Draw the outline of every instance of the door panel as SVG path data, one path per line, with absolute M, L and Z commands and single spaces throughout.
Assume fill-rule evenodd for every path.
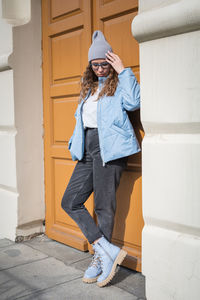
M 67 145 L 75 125 L 74 113 L 76 109 L 80 90 L 80 80 L 87 64 L 87 56 L 93 30 L 101 29 L 115 52 L 121 57 L 126 67 L 131 67 L 139 81 L 139 53 L 138 44 L 131 35 L 131 21 L 137 13 L 138 3 L 134 0 L 81 0 L 77 1 L 61 0 L 43 0 L 43 76 L 44 98 L 45 154 L 45 178 L 46 200 L 46 234 L 52 238 L 82 250 L 90 249 L 87 241 L 71 218 L 61 209 L 61 199 L 76 163 L 72 161 Z M 143 226 L 141 184 L 141 153 L 129 157 L 127 168 L 123 174 L 117 193 L 117 209 L 113 237 L 113 242 L 125 248 L 129 254 L 123 264 L 128 267 L 140 271 L 141 267 L 141 234 Z M 137 111 L 128 113 L 140 144 L 143 136 L 143 131 L 140 121 L 140 113 Z M 93 202 L 93 194 L 86 203 L 91 215 L 95 218 Z
M 67 136 L 69 140 L 69 138 L 75 126 L 75 118 L 71 118 L 73 117 L 77 106 L 78 98 L 77 96 L 68 96 L 70 97 L 55 98 L 52 100 L 53 104 L 53 121 L 52 119 L 53 125 L 53 136 L 54 144 L 59 143 L 63 143 L 66 139 Z
M 83 34 L 83 30 L 80 29 L 73 32 L 60 35 L 55 37 L 51 39 L 52 57 L 52 74 L 53 80 L 56 84 L 58 81 L 62 81 L 71 77 L 75 77 L 80 78 L 81 70 L 81 57 L 79 53 L 81 47 Z M 69 65 L 69 61 L 74 62 Z M 68 60 L 65 60 L 67 56 Z M 74 61 L 74 56 L 76 58 Z
M 51 3 L 51 16 L 52 20 L 55 20 L 64 16 L 79 12 L 80 12 L 81 6 L 81 1 L 79 0 L 68 1 L 64 0 L 52 0 Z

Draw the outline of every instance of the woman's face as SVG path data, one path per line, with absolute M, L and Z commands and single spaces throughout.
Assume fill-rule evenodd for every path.
M 92 60 L 91 63 L 92 70 L 93 70 L 97 77 L 105 77 L 103 76 L 107 77 L 110 72 L 110 64 L 104 59 L 94 59 L 96 60 Z M 101 65 L 98 65 L 99 64 Z

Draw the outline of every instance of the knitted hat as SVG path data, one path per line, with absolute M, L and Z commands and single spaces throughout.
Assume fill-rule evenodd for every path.
M 106 40 L 103 34 L 100 30 L 96 30 L 98 31 L 94 31 L 92 38 L 92 44 L 89 49 L 88 54 L 88 59 L 89 63 L 91 60 L 97 59 L 106 58 L 106 55 L 105 55 L 108 50 L 111 51 L 113 50 Z

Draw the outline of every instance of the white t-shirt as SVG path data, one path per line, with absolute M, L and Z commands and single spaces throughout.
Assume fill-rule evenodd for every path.
M 99 100 L 98 101 L 94 101 L 97 100 L 99 93 L 99 86 L 97 90 L 93 95 L 92 95 L 88 97 L 88 99 L 84 102 L 82 112 L 82 118 L 84 127 L 97 128 L 97 104 Z

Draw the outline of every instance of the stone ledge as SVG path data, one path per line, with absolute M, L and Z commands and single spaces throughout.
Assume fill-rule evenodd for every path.
M 134 37 L 137 41 L 141 43 L 147 41 L 165 37 L 188 32 L 195 31 L 200 29 L 200 0 L 181 0 L 176 3 L 160 8 L 144 12 L 139 14 L 133 19 L 132 24 L 132 33 Z

